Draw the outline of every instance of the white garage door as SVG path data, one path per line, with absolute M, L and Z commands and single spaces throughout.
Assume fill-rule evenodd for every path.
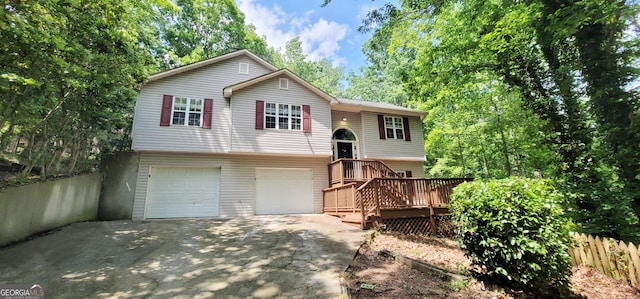
M 163 167 L 151 166 L 148 187 L 145 218 L 203 217 L 218 216 L 219 207 L 220 185 L 220 168 L 173 167 Z
M 312 169 L 293 169 L 271 168 L 256 168 L 256 214 L 288 214 L 313 213 L 313 182 Z

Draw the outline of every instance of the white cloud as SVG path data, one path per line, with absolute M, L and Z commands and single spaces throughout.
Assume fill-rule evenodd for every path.
M 339 57 L 337 53 L 340 48 L 340 44 L 344 39 L 348 32 L 348 25 L 326 20 L 322 18 L 315 21 L 311 19 L 315 12 L 312 10 L 307 11 L 300 15 L 293 14 L 285 12 L 277 3 L 268 8 L 254 0 L 236 0 L 237 7 L 245 14 L 245 22 L 255 24 L 257 35 L 266 37 L 267 45 L 284 50 L 286 42 L 299 35 L 302 42 L 303 51 L 311 61 L 326 58 L 342 63 L 346 60 L 342 57 Z
M 260 36 L 266 37 L 268 44 L 276 48 L 280 48 L 284 49 L 286 42 L 296 36 L 291 31 L 285 32 L 277 27 L 286 24 L 287 14 L 276 4 L 269 8 L 256 3 L 252 0 L 239 0 L 237 3 L 238 7 L 245 15 L 245 23 L 249 24 L 250 23 L 254 24 L 256 28 L 256 33 Z
M 340 48 L 340 43 L 345 37 L 348 31 L 348 26 L 344 24 L 339 24 L 333 21 L 329 22 L 322 18 L 321 18 L 315 23 L 308 26 L 299 34 L 303 45 L 303 51 L 308 54 L 309 58 L 313 60 L 316 60 L 324 58 L 333 58 Z

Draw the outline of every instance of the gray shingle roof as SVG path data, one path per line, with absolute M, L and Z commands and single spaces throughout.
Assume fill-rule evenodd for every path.
M 338 103 L 332 105 L 334 110 L 360 111 L 385 112 L 393 112 L 402 114 L 406 115 L 423 116 L 427 114 L 426 112 L 414 109 L 404 107 L 384 102 L 378 102 L 358 100 L 351 99 L 337 98 Z

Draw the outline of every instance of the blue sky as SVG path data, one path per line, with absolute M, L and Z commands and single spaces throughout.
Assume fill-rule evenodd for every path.
M 364 65 L 364 56 L 361 50 L 362 44 L 369 38 L 371 34 L 363 35 L 356 30 L 368 11 L 381 6 L 388 1 L 354 0 L 334 0 L 325 7 L 320 7 L 324 0 L 235 0 L 236 4 L 245 15 L 245 22 L 254 24 L 258 35 L 265 37 L 269 46 L 284 49 L 286 42 L 297 36 L 301 38 L 303 50 L 309 59 L 315 60 L 325 58 L 332 60 L 335 65 L 345 66 L 347 72 L 351 71 L 358 72 L 358 68 Z

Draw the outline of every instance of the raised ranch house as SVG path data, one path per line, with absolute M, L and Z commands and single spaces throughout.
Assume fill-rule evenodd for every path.
M 249 51 L 241 50 L 153 75 L 139 89 L 133 125 L 133 151 L 140 153 L 132 219 L 185 217 L 231 217 L 266 214 L 329 213 L 363 225 L 382 215 L 380 203 L 367 207 L 365 203 L 376 201 L 374 197 L 367 199 L 366 194 L 378 194 L 378 198 L 396 208 L 420 208 L 423 217 L 431 198 L 425 188 L 429 188 L 429 181 L 408 180 L 401 177 L 423 177 L 424 156 L 422 126 L 423 112 L 389 104 L 335 98 L 312 85 L 286 69 L 278 69 Z

